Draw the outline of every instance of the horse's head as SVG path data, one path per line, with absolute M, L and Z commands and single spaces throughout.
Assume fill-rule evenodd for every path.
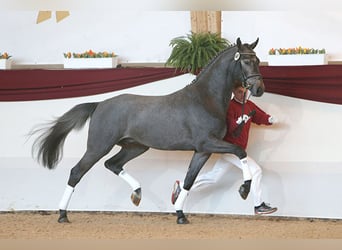
M 260 61 L 253 50 L 257 45 L 259 38 L 251 44 L 242 44 L 239 37 L 236 42 L 238 50 L 235 54 L 234 59 L 240 66 L 239 79 L 242 83 L 243 87 L 248 88 L 253 96 L 261 96 L 264 92 L 265 86 L 261 75 L 259 69 L 259 65 Z

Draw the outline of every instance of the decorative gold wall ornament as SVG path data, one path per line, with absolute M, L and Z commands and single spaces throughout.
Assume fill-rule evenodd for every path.
M 51 18 L 52 14 L 52 11 L 39 11 L 36 22 L 36 24 L 38 24 L 47 20 Z M 61 21 L 70 15 L 70 12 L 68 11 L 56 11 L 55 16 L 56 14 L 56 21 L 57 23 Z
M 36 24 L 38 24 L 51 18 L 51 11 L 39 11 L 37 18 Z
M 56 22 L 60 22 L 61 21 L 70 15 L 70 12 L 68 11 L 56 11 Z

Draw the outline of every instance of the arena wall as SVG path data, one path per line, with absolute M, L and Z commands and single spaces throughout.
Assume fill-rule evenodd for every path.
M 263 195 L 266 201 L 279 208 L 275 216 L 313 217 L 341 219 L 342 203 L 340 181 L 342 177 L 342 156 L 340 152 L 342 145 L 342 135 L 340 131 L 342 124 L 342 106 L 299 99 L 266 93 L 260 98 L 251 98 L 255 103 L 277 118 L 278 123 L 272 127 L 261 126 L 252 128 L 248 153 L 263 166 Z M 39 165 L 31 156 L 32 139 L 27 136 L 31 129 L 37 125 L 46 122 L 62 114 L 77 104 L 90 101 L 98 101 L 124 93 L 131 93 L 160 95 L 170 93 L 185 86 L 193 79 L 193 75 L 183 75 L 177 77 L 111 93 L 85 97 L 54 100 L 22 102 L 0 102 L 0 108 L 2 117 L 0 136 L 0 211 L 51 210 L 58 210 L 58 204 L 64 190 L 72 166 L 79 160 L 85 149 L 87 134 L 87 126 L 81 130 L 70 134 L 65 143 L 63 159 L 55 170 L 48 170 Z M 103 167 L 104 158 L 91 169 L 78 185 L 72 198 L 69 209 L 77 211 L 128 211 L 151 212 L 173 212 L 174 209 L 170 201 L 172 186 L 176 179 L 183 180 L 192 154 L 192 152 L 151 150 L 127 164 L 126 170 L 140 181 L 142 186 L 142 200 L 139 207 L 134 206 L 130 200 L 131 189 L 128 185 Z M 245 201 L 240 198 L 237 190 L 242 181 L 242 173 L 237 169 L 231 169 L 222 180 L 208 188 L 190 192 L 184 211 L 188 213 L 234 214 L 245 215 L 253 214 L 252 196 Z M 208 171 L 212 166 L 219 155 L 213 155 L 201 171 Z M 115 147 L 111 154 L 119 150 Z

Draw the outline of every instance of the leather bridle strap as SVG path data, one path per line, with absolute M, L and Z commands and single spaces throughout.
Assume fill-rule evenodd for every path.
M 241 55 L 249 55 L 256 56 L 256 54 L 252 52 L 241 52 L 237 51 L 234 56 L 234 60 L 240 62 L 240 65 L 243 79 L 242 84 L 242 86 L 247 89 L 249 89 L 251 86 L 251 84 L 248 84 L 248 80 L 251 78 L 258 77 L 262 78 L 261 74 L 254 74 L 246 76 L 244 71 L 243 70 L 242 65 L 240 59 L 241 59 Z

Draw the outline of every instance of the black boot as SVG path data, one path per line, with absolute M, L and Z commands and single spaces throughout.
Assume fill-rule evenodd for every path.
M 250 192 L 251 180 L 247 180 L 240 186 L 239 191 L 239 193 L 241 197 L 241 198 L 245 200 L 248 196 L 249 192 Z

